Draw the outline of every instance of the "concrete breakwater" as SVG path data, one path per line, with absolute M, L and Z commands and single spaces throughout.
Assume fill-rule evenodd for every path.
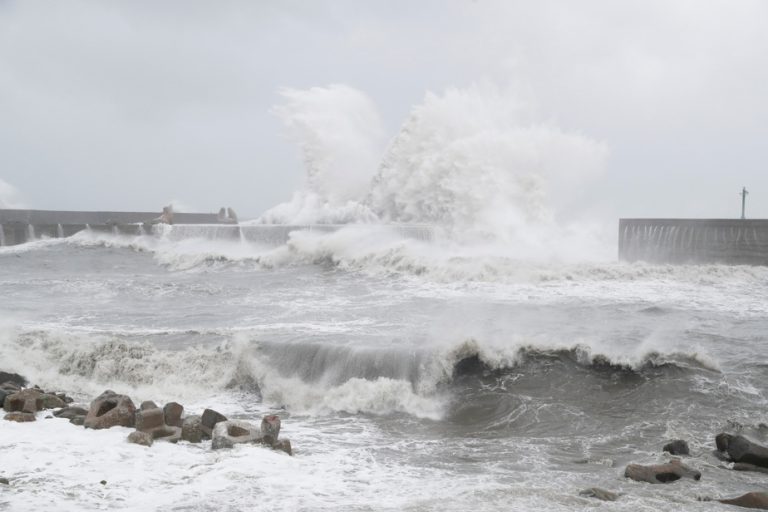
M 238 223 L 231 209 L 223 209 L 218 214 L 196 213 L 172 213 L 172 225 L 153 212 L 89 212 L 22 210 L 0 210 L 0 245 L 14 245 L 41 238 L 60 238 L 67 237 L 84 230 L 130 236 L 149 235 L 160 236 L 170 240 L 197 238 L 209 240 L 237 240 L 270 245 L 279 245 L 288 241 L 292 232 L 307 231 L 322 233 L 337 231 L 347 225 L 318 224 L 312 225 L 243 225 Z M 433 231 L 430 226 L 416 225 L 386 225 L 402 237 L 426 241 L 433 239 Z
M 14 209 L 0 209 L 0 245 L 14 245 L 40 238 L 60 238 L 69 236 L 86 229 L 97 231 L 136 235 L 145 233 L 154 222 L 166 222 L 168 215 L 172 215 L 172 223 L 177 224 L 225 224 L 233 222 L 228 217 L 213 213 L 166 213 L 160 214 L 156 212 L 113 212 L 65 211 Z M 166 219 L 161 220 L 162 215 L 166 215 Z
M 655 263 L 711 263 L 761 265 L 768 265 L 768 219 L 619 219 L 619 259 L 625 261 L 643 261 Z

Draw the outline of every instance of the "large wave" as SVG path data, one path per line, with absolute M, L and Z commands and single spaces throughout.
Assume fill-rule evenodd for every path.
M 284 90 L 285 104 L 274 108 L 302 149 L 308 179 L 305 189 L 296 193 L 291 201 L 272 208 L 256 221 L 260 223 L 422 223 L 440 227 L 459 242 L 503 243 L 524 257 L 583 252 L 578 248 L 587 246 L 592 254 L 596 240 L 594 225 L 558 219 L 582 194 L 590 178 L 602 172 L 607 153 L 606 145 L 579 134 L 567 133 L 551 123 L 539 121 L 533 110 L 510 92 L 491 85 L 474 85 L 465 89 L 450 89 L 441 95 L 428 92 L 422 104 L 415 107 L 382 156 L 380 140 L 381 124 L 372 102 L 361 92 L 345 86 L 336 85 L 304 91 Z

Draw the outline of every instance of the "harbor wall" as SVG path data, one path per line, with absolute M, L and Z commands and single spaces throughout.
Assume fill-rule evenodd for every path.
M 70 236 L 85 229 L 125 234 L 141 234 L 146 231 L 145 226 L 150 225 L 160 217 L 159 212 L 65 211 L 17 209 L 0 209 L 0 246 L 21 244 L 31 240 L 45 237 L 50 238 L 58 238 Z M 173 223 L 182 225 L 193 224 L 217 224 L 222 223 L 220 215 L 215 213 L 181 213 L 173 212 Z
M 619 219 L 619 259 L 625 261 L 644 261 L 654 263 L 713 263 L 759 265 L 768 265 L 768 219 Z

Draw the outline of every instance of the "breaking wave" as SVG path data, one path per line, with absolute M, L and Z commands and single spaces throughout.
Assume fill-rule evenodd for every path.
M 542 369 L 556 364 L 558 379 L 579 382 L 586 378 L 604 377 L 605 382 L 676 378 L 680 375 L 717 372 L 717 364 L 698 353 L 649 353 L 609 355 L 586 346 L 548 347 L 522 343 L 501 347 L 470 340 L 445 348 L 377 349 L 298 342 L 280 344 L 254 340 L 245 335 L 232 335 L 229 340 L 215 346 L 194 346 L 179 350 L 165 350 L 147 343 L 125 341 L 111 336 L 41 330 L 23 330 L 7 326 L 1 331 L 0 358 L 15 361 L 14 369 L 43 387 L 64 389 L 83 396 L 93 396 L 108 388 L 132 390 L 132 394 L 161 400 L 197 398 L 234 388 L 258 396 L 271 407 L 284 407 L 292 413 L 319 415 L 342 412 L 380 415 L 403 414 L 435 420 L 444 419 L 460 390 L 468 385 L 477 392 L 490 384 L 519 374 L 536 380 Z M 537 381 L 536 388 L 547 389 L 554 383 Z M 513 385 L 507 392 L 513 396 L 516 392 Z

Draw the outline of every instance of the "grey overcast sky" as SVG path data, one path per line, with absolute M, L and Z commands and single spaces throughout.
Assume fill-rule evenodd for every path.
M 421 103 L 426 93 L 487 83 L 520 89 L 545 119 L 564 130 L 604 143 L 609 150 L 603 174 L 583 185 L 586 209 L 606 218 L 641 216 L 737 217 L 741 185 L 749 188 L 748 216 L 768 218 L 768 2 L 757 0 L 526 1 L 506 0 L 334 1 L 0 0 L 0 202 L 42 209 L 104 209 L 157 211 L 172 199 L 191 210 L 214 211 L 223 205 L 231 206 L 243 217 L 252 217 L 289 198 L 305 179 L 301 156 L 274 112 L 283 87 L 300 89 L 342 83 L 365 93 L 378 108 L 388 138 L 394 137 L 413 106 Z

